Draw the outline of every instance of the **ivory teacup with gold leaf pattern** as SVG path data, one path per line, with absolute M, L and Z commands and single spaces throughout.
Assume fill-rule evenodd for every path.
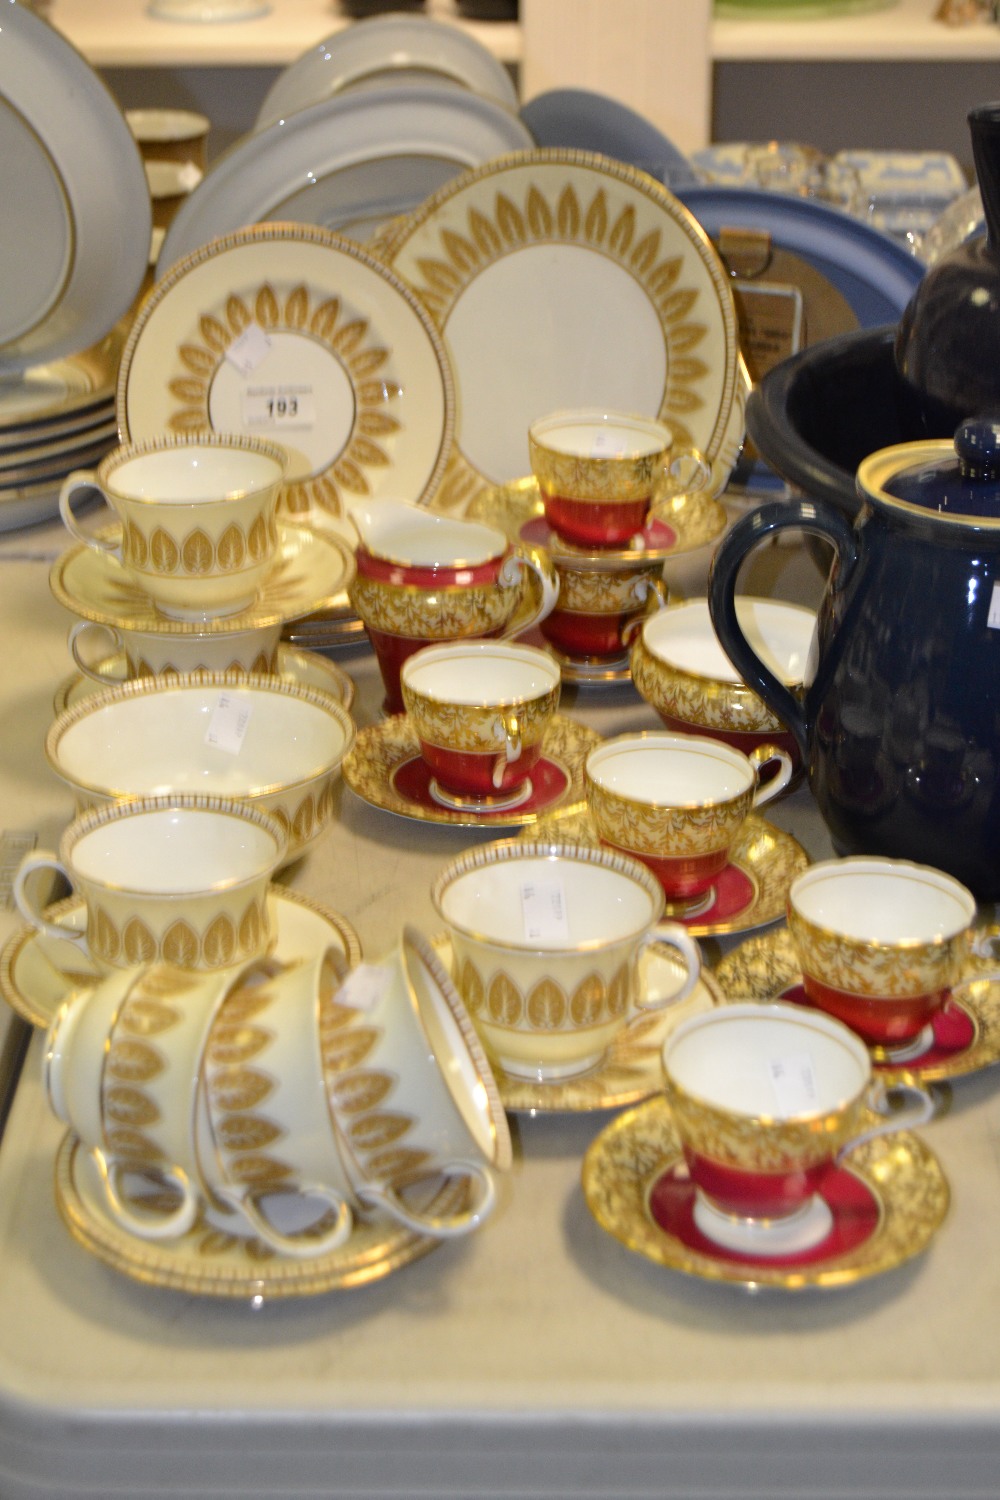
M 284 860 L 288 839 L 280 820 L 262 809 L 234 799 L 195 794 L 166 798 L 138 798 L 91 809 L 74 819 L 63 833 L 58 851 L 36 850 L 23 857 L 15 876 L 13 894 L 18 910 L 28 923 L 52 938 L 78 943 L 100 971 L 141 964 L 168 963 L 185 970 L 215 970 L 251 960 L 268 950 L 272 938 L 268 899 L 271 876 Z M 86 903 L 86 929 L 77 934 L 49 921 L 36 898 L 35 876 L 40 872 L 63 877 Z
M 250 1168 L 249 1137 L 254 1134 L 257 1155 L 283 1135 L 282 1118 L 246 1113 L 241 1135 L 244 1169 L 230 1176 L 214 1138 L 205 1087 L 205 1057 L 211 1050 L 232 1060 L 251 1050 L 258 1035 L 253 1022 L 272 980 L 301 971 L 315 1011 L 316 968 L 326 954 L 287 970 L 262 960 L 210 975 L 185 973 L 165 964 L 122 971 L 67 999 L 48 1031 L 43 1078 L 53 1110 L 97 1157 L 108 1209 L 128 1232 L 142 1239 L 174 1239 L 186 1233 L 204 1211 L 212 1210 L 218 1227 L 242 1236 L 253 1236 L 281 1254 L 305 1258 L 332 1251 L 344 1243 L 353 1225 L 352 1211 L 333 1179 L 339 1159 L 327 1128 L 324 1155 L 317 1140 L 307 1135 L 282 1141 L 281 1170 L 275 1175 Z M 129 1173 L 154 1174 L 168 1200 L 165 1208 L 145 1213 L 124 1189 Z M 244 1068 L 242 1081 L 224 1093 L 226 1110 L 233 1119 L 249 1109 L 249 1070 Z M 300 1072 L 297 1081 L 299 1125 L 310 1107 L 325 1111 L 321 1091 L 308 1092 L 308 1074 Z M 294 1199 L 296 1228 L 283 1228 L 269 1219 L 266 1203 L 278 1192 L 285 1210 Z M 256 1074 L 256 1097 L 273 1082 L 266 1074 Z M 318 1181 L 309 1170 L 315 1162 L 323 1172 Z
M 425 937 L 407 925 L 396 949 L 377 964 L 361 964 L 349 973 L 338 990 L 322 994 L 319 1014 L 321 1059 L 329 1108 L 349 1180 L 364 1206 L 379 1209 L 418 1232 L 448 1238 L 472 1231 L 491 1213 L 496 1198 L 493 1171 L 509 1168 L 513 1152 L 506 1116 L 494 1076 L 477 1033 L 449 975 Z M 467 1179 L 466 1205 L 448 1217 L 419 1211 L 406 1199 L 406 1188 L 442 1175 Z
M 762 745 L 748 755 L 707 737 L 652 731 L 619 736 L 594 747 L 585 761 L 585 785 L 589 812 L 603 842 L 641 861 L 656 875 L 671 903 L 699 902 L 725 868 L 731 848 L 751 811 L 776 796 L 787 784 L 793 771 L 789 755 L 774 745 Z M 765 782 L 760 772 L 774 762 L 778 772 Z
M 144 631 L 97 621 L 79 620 L 69 630 L 67 643 L 76 666 L 87 677 L 105 686 L 134 679 L 176 675 L 193 671 L 217 671 L 247 674 L 277 674 L 282 625 L 254 626 L 244 630 L 197 632 Z
M 402 668 L 401 683 L 405 708 L 419 739 L 422 756 L 432 773 L 431 795 L 446 806 L 473 804 L 514 806 L 531 795 L 530 774 L 541 756 L 543 738 L 558 705 L 561 688 L 560 667 L 548 653 L 535 647 L 503 642 L 463 642 L 425 648 L 408 658 Z
M 909 1128 L 930 1118 L 935 1108 L 929 1096 L 916 1086 L 893 1089 L 912 1098 L 908 1108 L 890 1114 L 864 1044 L 840 1021 L 794 1004 L 738 1002 L 682 1021 L 664 1042 L 663 1059 L 666 1097 L 696 1192 L 694 1223 L 712 1239 L 745 1250 L 748 1239 L 762 1253 L 784 1254 L 823 1239 L 832 1226 L 832 1214 L 822 1198 L 823 1187 L 841 1156 L 865 1139 Z M 889 1115 L 882 1123 L 870 1125 L 868 1110 Z M 800 1242 L 783 1237 L 796 1224 Z
M 207 435 L 166 436 L 139 443 L 121 445 L 106 456 L 94 471 L 73 471 L 64 482 L 59 497 L 60 514 L 69 531 L 90 548 L 116 554 L 131 577 L 165 616 L 188 620 L 234 614 L 250 606 L 273 565 L 278 540 L 276 510 L 288 457 L 280 446 L 251 437 Z M 97 490 L 122 522 L 120 541 L 93 535 L 81 528 L 73 512 L 73 501 Z
M 432 885 L 432 899 L 449 932 L 458 987 L 489 1052 L 511 1075 L 543 1082 L 577 1076 L 598 1064 L 622 1027 L 638 1012 L 682 1000 L 692 991 L 701 969 L 698 945 L 680 924 L 662 922 L 665 896 L 654 876 L 640 863 L 608 849 L 568 844 L 507 841 L 470 850 L 449 864 Z M 652 945 L 664 945 L 686 974 L 685 984 L 667 1001 L 643 1001 L 639 994 L 637 969 L 640 953 Z

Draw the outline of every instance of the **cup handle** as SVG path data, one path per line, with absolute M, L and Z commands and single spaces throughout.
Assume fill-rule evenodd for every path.
M 668 599 L 668 590 L 665 580 L 660 576 L 653 578 L 641 578 L 636 581 L 633 592 L 637 602 L 644 604 L 645 608 L 636 616 L 626 621 L 621 629 L 621 638 L 624 648 L 630 649 L 636 632 L 641 629 L 647 620 L 666 606 Z
M 106 1198 L 112 1214 L 127 1232 L 145 1240 L 159 1240 L 179 1238 L 190 1230 L 196 1220 L 200 1206 L 200 1198 L 186 1174 L 179 1168 L 163 1169 L 162 1176 L 180 1193 L 180 1200 L 176 1209 L 169 1214 L 153 1217 L 133 1213 L 125 1204 L 119 1185 L 120 1174 L 128 1169 L 128 1165 L 116 1159 L 106 1157 L 102 1151 L 94 1148 L 93 1155 L 100 1170 Z
M 350 1205 L 342 1195 L 322 1185 L 299 1185 L 296 1190 L 298 1195 L 323 1199 L 335 1210 L 337 1216 L 333 1227 L 322 1236 L 286 1235 L 276 1228 L 262 1211 L 253 1194 L 227 1186 L 213 1186 L 213 1193 L 222 1202 L 242 1215 L 258 1238 L 278 1253 L 299 1259 L 314 1258 L 337 1250 L 345 1244 L 353 1230 L 353 1213 Z
M 367 1183 L 356 1188 L 358 1196 L 366 1206 L 380 1209 L 416 1233 L 444 1239 L 462 1236 L 478 1228 L 495 1208 L 496 1190 L 494 1178 L 488 1167 L 479 1163 L 458 1161 L 450 1164 L 445 1170 L 448 1177 L 464 1175 L 474 1180 L 478 1188 L 476 1198 L 471 1206 L 457 1214 L 448 1216 L 417 1213 L 405 1204 L 395 1189 Z
M 754 767 L 758 778 L 753 800 L 753 805 L 755 809 L 771 800 L 787 787 L 793 773 L 793 766 L 791 758 L 786 751 L 774 744 L 766 744 L 753 748 L 747 755 Z M 769 781 L 762 784 L 759 779 L 763 767 L 775 761 L 779 764 L 778 773 Z
M 700 493 L 708 488 L 712 478 L 711 464 L 700 450 L 692 445 L 670 450 L 663 468 L 663 481 L 657 491 L 652 508 L 655 515 L 657 501 L 675 497 L 682 494 Z
M 661 948 L 675 957 L 679 956 L 687 976 L 680 989 L 669 996 L 636 1002 L 636 1010 L 650 1012 L 668 1008 L 688 998 L 693 991 L 699 979 L 702 965 L 702 957 L 699 945 L 682 924 L 664 921 L 657 924 L 645 937 L 639 946 L 640 953 L 649 947 Z
M 73 536 L 92 549 L 121 556 L 120 543 L 110 539 L 104 540 L 83 530 L 77 521 L 72 509 L 72 500 L 83 491 L 100 494 L 107 504 L 106 497 L 97 480 L 96 472 L 88 470 L 78 470 L 70 473 L 61 486 L 59 497 L 59 512 L 64 524 Z
M 86 934 L 49 921 L 35 904 L 28 888 L 28 883 L 32 876 L 42 870 L 49 870 L 59 875 L 71 885 L 73 884 L 69 873 L 54 852 L 42 849 L 31 852 L 23 857 L 14 876 L 12 891 L 16 907 L 23 918 L 38 931 L 53 939 L 73 942 L 79 946 L 86 942 Z
M 522 725 L 520 717 L 515 713 L 499 714 L 495 726 L 498 739 L 502 735 L 505 742 L 503 751 L 495 759 L 492 772 L 492 782 L 495 789 L 500 790 L 507 766 L 517 761 L 522 754 Z
M 520 586 L 520 597 L 514 614 L 500 639 L 511 639 L 524 633 L 549 616 L 557 603 L 559 591 L 559 578 L 548 551 L 541 546 L 518 543 L 501 568 L 499 580 L 502 587 L 516 585 Z M 533 575 L 533 586 L 529 587 L 529 575 Z
M 838 1160 L 861 1144 L 883 1135 L 895 1133 L 921 1125 L 932 1119 L 936 1111 L 935 1101 L 924 1089 L 915 1084 L 900 1082 L 887 1089 L 881 1080 L 875 1080 L 869 1091 L 869 1105 L 877 1113 L 885 1115 L 889 1095 L 911 1096 L 913 1102 L 909 1107 L 894 1112 L 881 1124 L 873 1126 L 854 1137 L 838 1151 Z
M 97 622 L 80 619 L 70 630 L 67 641 L 70 652 L 76 665 L 84 675 L 103 684 L 118 683 L 126 680 L 126 671 L 113 677 L 98 672 L 89 664 L 80 648 L 87 641 L 104 640 L 104 652 L 113 654 L 122 650 L 122 642 L 120 634 L 114 627 Z M 97 647 L 94 655 L 102 648 Z

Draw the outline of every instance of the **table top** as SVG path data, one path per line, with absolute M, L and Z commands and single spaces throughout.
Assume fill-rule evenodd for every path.
M 247 1496 L 594 1496 L 941 1497 L 995 1497 L 1000 1443 L 1000 1343 L 993 1330 L 1000 1293 L 997 1071 L 957 1081 L 943 1114 L 922 1131 L 953 1188 L 948 1218 L 924 1255 L 887 1274 L 838 1291 L 754 1294 L 670 1272 L 625 1249 L 591 1218 L 580 1187 L 581 1157 L 610 1115 L 516 1116 L 515 1158 L 494 1217 L 472 1238 L 446 1243 L 377 1284 L 293 1301 L 219 1302 L 134 1283 L 87 1254 L 66 1233 L 53 1200 L 53 1159 L 62 1133 L 42 1095 L 39 1038 L 35 1038 L 0 1146 L 0 1486 L 4 1500 L 40 1495 Z M 64 544 L 57 525 L 0 541 L 0 611 L 5 629 L 0 776 L 6 826 L 25 824 L 51 844 L 73 809 L 40 752 L 55 689 L 68 672 L 67 617 L 47 592 L 47 566 Z M 354 923 L 370 960 L 391 950 L 404 920 L 433 935 L 429 881 L 451 856 L 487 835 L 405 820 L 367 805 L 341 786 L 338 821 L 289 879 Z M 603 730 L 656 727 L 655 715 L 630 687 L 568 690 L 564 707 Z M 800 789 L 770 814 L 820 857 L 830 848 L 808 792 Z M 363 646 L 336 656 L 358 685 L 357 722 L 375 720 L 381 685 Z

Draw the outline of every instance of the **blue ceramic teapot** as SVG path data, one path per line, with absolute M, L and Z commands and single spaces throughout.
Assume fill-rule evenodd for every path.
M 811 499 L 763 505 L 737 522 L 718 549 L 710 578 L 710 605 L 717 634 L 737 669 L 799 740 L 811 787 L 838 852 L 883 854 L 935 865 L 962 880 L 980 900 L 1000 899 L 1000 422 L 982 420 L 963 423 L 952 442 L 928 441 L 883 448 L 863 461 L 857 473 L 861 509 L 853 524 L 838 510 Z M 734 603 L 741 561 L 761 540 L 794 527 L 828 540 L 835 554 L 819 617 L 808 686 L 797 697 L 759 660 L 740 628 Z

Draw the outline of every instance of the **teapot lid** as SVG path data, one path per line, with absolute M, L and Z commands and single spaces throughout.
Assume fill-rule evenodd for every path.
M 983 417 L 966 419 L 958 428 L 953 439 L 906 443 L 880 450 L 863 461 L 858 470 L 858 488 L 862 497 L 900 505 L 943 520 L 1000 526 L 1000 419 Z

